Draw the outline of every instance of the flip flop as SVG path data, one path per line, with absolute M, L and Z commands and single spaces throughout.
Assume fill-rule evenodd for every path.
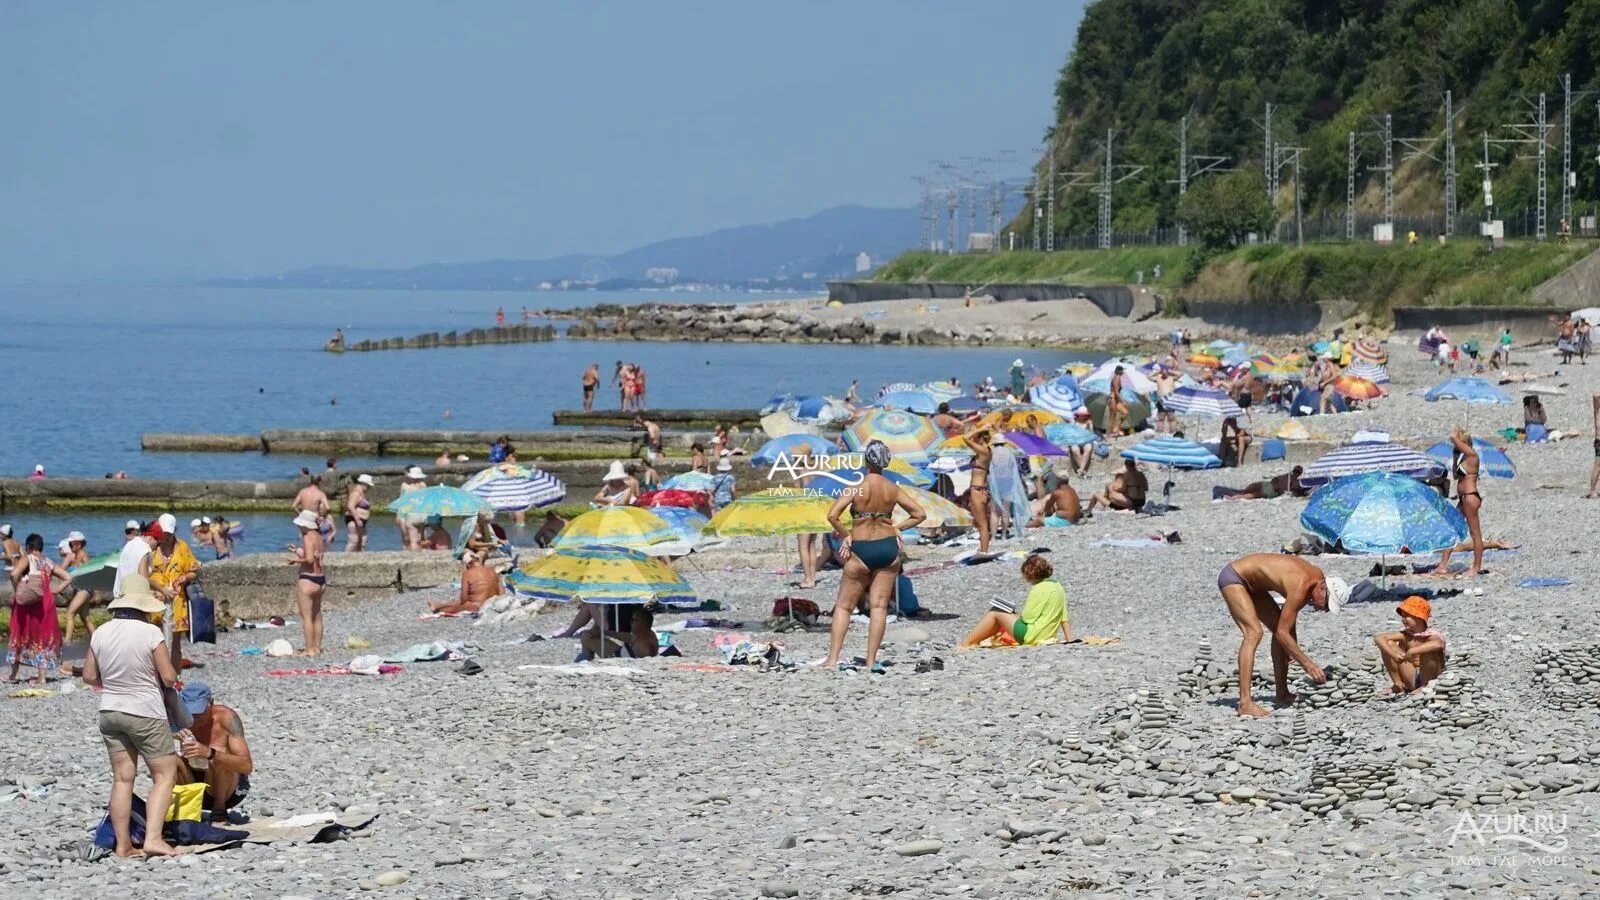
M 840 673 L 853 673 L 858 671 L 858 668 L 853 663 L 841 662 L 836 665 L 836 671 Z
M 887 675 L 887 670 L 882 662 L 874 662 L 870 669 L 871 674 L 880 675 Z

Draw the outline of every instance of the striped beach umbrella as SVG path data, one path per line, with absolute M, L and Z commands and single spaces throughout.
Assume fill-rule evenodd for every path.
M 1109 360 L 1098 367 L 1088 375 L 1079 380 L 1079 386 L 1084 396 L 1109 393 L 1111 380 L 1116 366 L 1123 365 L 1123 398 L 1129 401 L 1140 399 L 1155 391 L 1155 386 L 1150 378 L 1133 367 L 1114 360 Z
M 1497 404 L 1508 404 L 1512 402 L 1510 397 L 1494 385 L 1481 378 L 1466 376 L 1452 378 L 1428 390 L 1424 395 L 1424 399 L 1431 401 L 1451 399 L 1474 403 Z
M 1464 516 L 1440 494 L 1420 482 L 1401 475 L 1380 472 L 1342 477 L 1320 488 L 1312 496 L 1300 519 L 1301 525 L 1325 541 L 1341 544 L 1346 551 L 1357 554 L 1425 553 L 1450 548 L 1467 537 L 1468 529 Z
M 607 545 L 563 548 L 523 565 L 506 579 L 513 590 L 523 596 L 563 602 L 576 601 L 599 604 L 625 604 L 653 602 L 670 605 L 699 605 L 699 599 L 693 587 L 669 563 L 632 549 Z
M 1199 387 L 1179 387 L 1172 391 L 1164 401 L 1167 408 L 1178 414 L 1194 416 L 1219 417 L 1231 417 L 1243 415 L 1243 411 L 1229 395 L 1222 391 L 1213 388 Z
M 1324 484 L 1335 479 L 1351 475 L 1384 472 L 1418 478 L 1431 476 L 1442 471 L 1443 467 L 1427 456 L 1408 447 L 1390 442 L 1375 441 L 1348 444 L 1326 454 L 1307 467 L 1301 477 L 1302 484 L 1313 486 Z
M 1383 388 L 1368 379 L 1358 377 L 1348 374 L 1340 375 L 1333 383 L 1332 388 L 1339 395 L 1352 400 L 1369 400 L 1383 396 L 1385 392 Z
M 475 494 L 453 486 L 435 485 L 401 495 L 387 507 L 388 511 L 413 524 L 424 522 L 432 518 L 467 517 L 477 516 L 481 512 L 492 512 L 493 508 L 487 501 Z
M 471 477 L 463 484 L 462 489 L 477 495 L 498 511 L 519 511 L 553 505 L 564 499 L 567 494 L 566 486 L 552 475 L 534 467 L 506 463 L 488 468 Z
M 561 548 L 606 546 L 643 550 L 651 545 L 673 540 L 677 537 L 667 522 L 652 511 L 638 507 L 625 506 L 596 509 L 586 512 L 572 519 L 552 542 L 552 547 Z
M 910 487 L 905 490 L 921 505 L 926 515 L 921 527 L 937 528 L 942 527 L 969 527 L 974 523 L 970 512 L 948 499 L 923 489 Z M 901 523 L 909 516 L 897 507 L 895 514 L 895 523 Z
M 772 536 L 832 532 L 832 526 L 826 519 L 833 502 L 832 498 L 816 491 L 790 487 L 778 487 L 739 497 L 716 513 L 705 527 L 703 533 L 712 536 Z
M 1355 342 L 1352 351 L 1353 360 L 1365 360 L 1380 366 L 1386 366 L 1388 362 L 1388 354 L 1383 345 L 1377 341 L 1369 338 L 1364 338 Z
M 881 390 L 879 395 L 890 393 L 904 391 L 914 391 L 919 390 L 918 385 L 908 382 L 896 382 L 884 386 Z
M 1035 406 L 1070 419 L 1084 406 L 1083 396 L 1076 379 L 1069 374 L 1030 388 L 1029 399 Z
M 781 455 L 790 458 L 802 456 L 821 456 L 835 454 L 840 451 L 835 443 L 816 435 L 801 433 L 793 433 L 769 440 L 749 458 L 752 465 L 769 466 L 776 462 Z
M 894 455 L 914 464 L 925 463 L 943 442 L 943 436 L 927 417 L 903 410 L 872 409 L 852 424 L 843 432 L 843 439 L 849 450 L 860 451 L 873 439 L 883 441 Z
M 962 395 L 962 389 L 954 383 L 945 381 L 932 381 L 922 385 L 921 390 L 925 391 L 941 402 L 954 400 Z
M 1200 444 L 1182 438 L 1163 436 L 1143 441 L 1121 451 L 1121 456 L 1138 461 L 1188 469 L 1209 468 L 1221 466 L 1221 460 Z
M 1510 479 L 1515 477 L 1516 473 L 1514 464 L 1503 449 L 1483 439 L 1474 437 L 1471 442 L 1479 457 L 1481 472 L 1491 477 Z M 1453 462 L 1454 447 L 1450 439 L 1444 439 L 1424 450 L 1426 456 L 1447 468 Z
M 1386 385 L 1390 383 L 1390 378 L 1385 366 L 1365 358 L 1356 358 L 1345 371 L 1345 375 L 1365 379 L 1377 385 Z
M 914 388 L 909 390 L 888 391 L 882 394 L 874 405 L 880 408 L 904 410 L 924 414 L 931 414 L 936 411 L 940 401 L 931 394 L 921 389 Z

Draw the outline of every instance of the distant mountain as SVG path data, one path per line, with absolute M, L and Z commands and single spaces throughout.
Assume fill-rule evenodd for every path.
M 664 282 L 816 287 L 829 278 L 855 273 L 858 253 L 866 252 L 876 264 L 915 244 L 920 226 L 918 210 L 839 206 L 806 217 L 771 224 L 732 227 L 697 236 L 665 240 L 609 256 L 569 255 L 539 260 L 495 260 L 460 263 L 435 263 L 404 269 L 371 269 L 326 265 L 276 275 L 211 281 L 223 286 L 391 289 L 526 290 L 548 283 L 601 281 L 611 287 Z

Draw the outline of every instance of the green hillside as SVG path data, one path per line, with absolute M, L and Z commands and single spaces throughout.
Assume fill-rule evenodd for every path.
M 1264 154 L 1261 121 L 1266 103 L 1275 103 L 1274 132 L 1278 144 L 1303 146 L 1302 191 L 1307 212 L 1342 215 L 1345 209 L 1347 133 L 1380 129 L 1370 117 L 1390 113 L 1395 137 L 1434 137 L 1444 130 L 1443 92 L 1453 91 L 1460 209 L 1464 215 L 1481 211 L 1481 136 L 1511 137 L 1501 125 L 1531 116 L 1526 96 L 1548 93 L 1550 230 L 1558 214 L 1562 106 L 1561 75 L 1571 73 L 1574 91 L 1600 89 L 1600 0 L 1099 0 L 1088 7 L 1056 87 L 1056 110 L 1046 134 L 1055 138 L 1056 171 L 1095 169 L 1107 129 L 1115 129 L 1116 162 L 1149 168 L 1116 189 L 1113 231 L 1132 232 L 1174 225 L 1179 120 L 1188 113 L 1190 153 L 1227 155 L 1234 166 L 1261 170 Z M 1401 162 L 1397 145 L 1395 202 L 1397 215 L 1443 216 L 1442 163 L 1422 158 Z M 1593 94 L 1574 101 L 1575 206 L 1588 211 L 1600 197 L 1594 155 L 1600 133 Z M 1514 160 L 1516 148 L 1496 146 L 1495 202 L 1503 215 L 1533 204 L 1535 166 Z M 1056 229 L 1061 234 L 1087 235 L 1097 228 L 1096 197 L 1082 189 L 1058 194 Z M 1381 209 L 1380 174 L 1364 171 L 1358 177 L 1358 210 L 1370 214 Z M 1363 137 L 1361 169 L 1382 164 L 1376 137 Z M 1291 208 L 1287 171 L 1277 207 L 1286 216 Z M 1033 221 L 1026 213 L 1012 225 L 1027 234 Z M 1431 152 L 1443 159 L 1442 139 Z

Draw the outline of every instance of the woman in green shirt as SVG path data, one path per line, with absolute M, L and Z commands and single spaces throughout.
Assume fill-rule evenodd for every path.
M 1031 555 L 1024 560 L 1021 569 L 1022 578 L 1031 585 L 1020 615 L 1001 609 L 990 609 L 977 624 L 971 633 L 958 644 L 958 649 L 969 649 L 994 636 L 1003 635 L 1018 645 L 1034 645 L 1055 642 L 1058 636 L 1062 642 L 1070 643 L 1072 639 L 1064 589 L 1053 577 L 1053 567 L 1047 559 L 1038 555 Z

